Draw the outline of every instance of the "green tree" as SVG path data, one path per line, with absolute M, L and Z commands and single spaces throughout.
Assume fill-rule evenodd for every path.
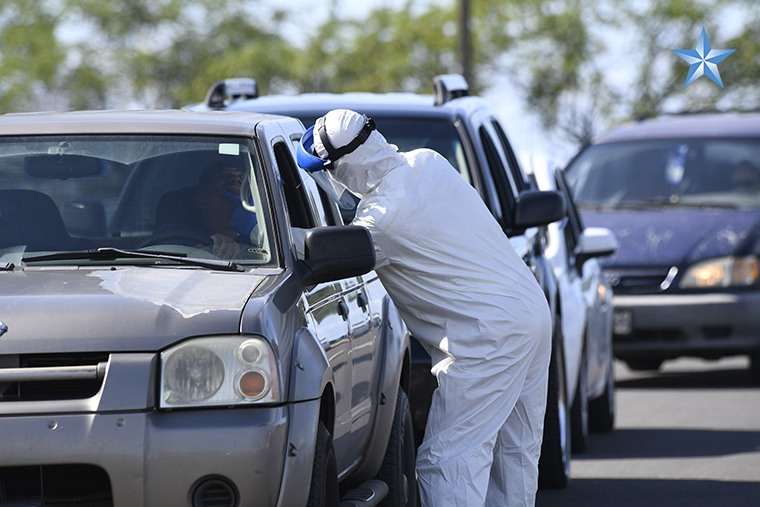
M 62 79 L 60 64 L 65 59 L 65 53 L 57 41 L 55 31 L 58 24 L 58 13 L 38 10 L 34 3 L 23 0 L 4 0 L 0 6 L 0 95 L 0 111 L 21 111 L 38 109 L 46 107 L 45 98 L 56 92 Z
M 334 12 L 310 39 L 304 52 L 308 57 L 301 60 L 301 71 L 298 77 L 298 88 L 302 91 L 326 91 L 330 92 L 361 91 L 376 92 L 403 91 L 407 92 L 432 91 L 432 77 L 437 74 L 454 71 L 458 66 L 456 22 L 455 10 L 451 7 L 433 7 L 421 14 L 415 11 L 413 2 L 408 2 L 398 11 L 382 8 L 371 11 L 366 19 L 351 19 L 343 18 Z
M 109 2 L 98 0 L 5 0 L 0 6 L 0 111 L 5 112 L 46 108 L 75 109 L 142 106 L 151 107 L 176 107 L 201 98 L 213 81 L 231 75 L 254 75 L 263 86 L 289 84 L 292 80 L 296 50 L 279 34 L 280 23 L 285 17 L 285 11 L 261 7 L 255 0 L 120 0 Z
M 0 5 L 0 112 L 55 108 L 174 107 L 202 100 L 211 84 L 229 76 L 255 77 L 263 93 L 326 91 L 431 92 L 433 75 L 462 71 L 458 0 L 427 2 L 408 0 L 398 9 L 376 8 L 358 20 L 342 15 L 341 0 L 332 0 L 329 19 L 309 30 L 302 48 L 287 39 L 286 22 L 303 20 L 305 14 L 255 0 L 4 0 Z M 522 94 L 513 99 L 522 101 L 540 117 L 546 130 L 576 144 L 584 144 L 609 126 L 633 118 L 684 109 L 755 107 L 760 103 L 760 4 L 753 0 L 646 0 L 638 3 L 621 0 L 500 0 L 470 0 L 472 92 L 483 93 L 491 83 L 508 78 Z M 725 91 L 703 78 L 684 89 L 683 83 L 688 67 L 670 50 L 694 47 L 702 25 L 708 30 L 713 46 L 738 50 L 720 65 Z M 728 13 L 734 27 L 720 26 Z
M 514 75 L 528 105 L 539 115 L 545 128 L 576 144 L 586 144 L 605 129 L 621 122 L 668 112 L 740 107 L 751 101 L 758 105 L 758 11 L 760 7 L 756 2 L 737 0 L 650 0 L 646 2 L 628 2 L 620 0 L 600 0 L 593 2 L 531 0 L 522 4 L 523 18 L 515 30 L 515 38 L 519 40 L 512 51 L 512 60 L 523 69 Z M 683 84 L 689 67 L 673 53 L 671 49 L 694 48 L 702 26 L 710 32 L 710 41 L 716 48 L 737 48 L 737 52 L 720 65 L 721 73 L 733 91 L 725 91 L 707 79 L 701 79 L 684 89 Z M 728 42 L 720 38 L 722 27 L 719 22 L 729 16 L 733 22 L 744 23 L 741 34 Z

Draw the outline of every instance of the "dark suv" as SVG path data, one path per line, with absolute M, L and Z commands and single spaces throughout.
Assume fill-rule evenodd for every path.
M 611 228 L 621 243 L 617 253 L 601 261 L 614 291 L 614 353 L 634 369 L 657 370 L 663 361 L 685 355 L 713 359 L 733 355 L 750 355 L 752 379 L 760 381 L 760 262 L 760 114 L 702 114 L 664 117 L 627 125 L 610 132 L 582 151 L 565 170 L 586 224 Z
M 552 309 L 555 323 L 554 352 L 551 365 L 549 398 L 540 468 L 540 482 L 543 487 L 563 487 L 569 478 L 569 418 L 567 414 L 571 398 L 567 390 L 556 282 L 551 266 L 543 254 L 543 226 L 564 216 L 564 200 L 557 192 L 537 191 L 521 168 L 504 130 L 488 103 L 482 97 L 470 96 L 466 80 L 459 74 L 437 76 L 434 80 L 435 95 L 352 93 L 336 94 L 314 93 L 286 96 L 258 96 L 254 80 L 241 78 L 219 81 L 210 88 L 204 103 L 187 107 L 196 110 L 256 111 L 298 117 L 307 127 L 331 109 L 348 108 L 372 117 L 381 133 L 402 152 L 422 147 L 432 148 L 444 156 L 479 193 L 510 239 L 517 251 L 531 268 L 543 288 Z M 432 392 L 437 384 L 430 371 L 430 358 L 417 341 L 413 340 L 413 368 L 410 398 L 414 415 L 416 438 L 420 440 L 424 431 Z

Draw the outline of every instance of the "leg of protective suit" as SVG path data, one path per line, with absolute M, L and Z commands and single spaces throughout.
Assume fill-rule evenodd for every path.
M 505 424 L 499 431 L 494 451 L 494 457 L 488 491 L 486 505 L 490 507 L 532 507 L 535 503 L 538 479 L 538 463 L 543 433 L 543 427 L 547 395 L 548 369 L 550 354 L 545 346 L 538 350 L 519 399 Z
M 418 451 L 417 467 L 422 507 L 477 507 L 485 504 L 497 435 L 504 426 L 523 392 L 526 380 L 535 368 L 535 357 L 542 341 L 529 332 L 500 338 L 499 357 L 453 359 L 446 365 L 436 365 L 439 386 L 433 394 L 425 438 Z M 540 403 L 540 398 L 525 401 Z M 536 412 L 544 410 L 545 403 Z

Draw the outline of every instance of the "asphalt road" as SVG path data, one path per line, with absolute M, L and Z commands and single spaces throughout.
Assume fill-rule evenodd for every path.
M 573 455 L 570 485 L 564 490 L 539 490 L 536 507 L 665 507 L 760 506 L 760 386 L 751 385 L 747 371 L 748 361 L 744 356 L 715 362 L 689 359 L 666 362 L 658 373 L 631 372 L 623 363 L 616 364 L 617 416 L 615 430 L 606 434 L 592 434 L 586 453 Z

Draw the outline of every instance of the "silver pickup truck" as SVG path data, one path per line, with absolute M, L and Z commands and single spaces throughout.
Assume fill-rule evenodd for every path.
M 344 225 L 338 210 L 295 163 L 294 145 L 304 130 L 298 119 L 249 113 L 166 111 L 105 111 L 0 115 L 0 499 L 4 505 L 73 505 L 126 507 L 319 506 L 416 505 L 413 428 L 407 395 L 410 369 L 409 335 L 373 270 L 374 257 L 370 235 L 363 229 Z

